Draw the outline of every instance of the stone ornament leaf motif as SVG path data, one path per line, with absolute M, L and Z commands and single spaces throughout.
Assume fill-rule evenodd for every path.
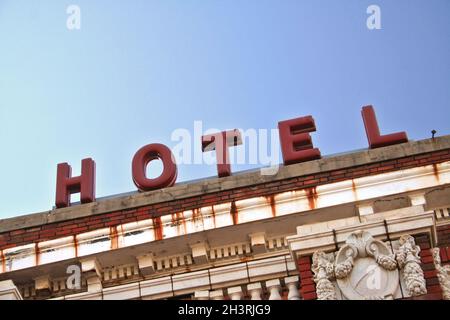
M 313 263 L 311 268 L 314 273 L 314 280 L 316 284 L 316 292 L 318 300 L 336 300 L 336 292 L 333 283 L 329 280 L 334 278 L 334 268 L 333 261 L 334 259 L 333 254 L 327 254 L 322 251 L 316 251 L 313 255 Z
M 432 251 L 433 258 L 435 267 L 437 271 L 437 275 L 442 291 L 443 299 L 446 300 L 450 300 L 450 265 L 442 266 L 441 262 L 440 253 L 440 248 L 433 248 Z
M 406 285 L 406 288 L 411 296 L 415 296 L 422 295 L 427 293 L 426 284 L 423 272 L 420 266 L 420 259 L 419 255 L 420 251 L 420 247 L 416 245 L 413 237 L 409 235 L 402 235 L 399 240 L 400 247 L 396 250 L 396 259 L 400 268 L 402 269 L 403 273 L 403 278 Z
M 347 277 L 351 272 L 353 268 L 354 260 L 354 258 L 358 255 L 358 251 L 356 247 L 350 244 L 349 244 L 345 252 L 346 259 L 343 263 L 336 264 L 335 269 L 335 275 L 337 279 L 342 279 Z

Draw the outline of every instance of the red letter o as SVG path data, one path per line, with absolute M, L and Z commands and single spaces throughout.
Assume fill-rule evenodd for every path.
M 133 159 L 132 164 L 132 174 L 134 183 L 140 191 L 148 191 L 171 186 L 175 184 L 177 176 L 177 167 L 171 150 L 166 146 L 162 144 L 149 144 L 138 150 Z M 163 172 L 159 177 L 152 179 L 148 179 L 146 175 L 146 170 L 147 166 L 151 161 L 159 158 L 163 163 Z

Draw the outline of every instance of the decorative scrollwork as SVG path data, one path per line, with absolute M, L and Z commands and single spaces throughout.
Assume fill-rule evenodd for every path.
M 377 244 L 373 238 L 368 244 L 366 247 L 367 254 L 370 256 L 374 257 L 378 265 L 387 270 L 395 270 L 397 267 L 397 263 L 395 259 L 395 255 L 393 254 L 384 254 L 380 253 L 379 244 Z
M 345 298 L 350 299 L 378 300 L 383 299 L 391 299 L 398 288 L 399 284 L 399 273 L 397 269 L 397 263 L 394 255 L 386 244 L 378 240 L 374 239 L 370 233 L 366 231 L 358 231 L 349 235 L 344 246 L 342 246 L 336 256 L 335 269 L 335 276 L 340 290 Z

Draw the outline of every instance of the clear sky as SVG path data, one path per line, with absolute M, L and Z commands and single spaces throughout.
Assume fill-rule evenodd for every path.
M 234 128 L 276 128 L 278 121 L 306 115 L 314 115 L 318 131 L 312 134 L 315 145 L 326 155 L 366 148 L 367 143 L 360 113 L 362 105 L 373 104 L 383 133 L 406 130 L 412 140 L 429 138 L 431 129 L 436 129 L 439 135 L 450 134 L 450 1 L 446 0 L 245 0 L 181 0 L 137 1 L 73 0 L 69 1 L 31 0 L 0 0 L 0 207 L 0 218 L 47 210 L 53 207 L 57 164 L 65 161 L 72 165 L 74 175 L 78 175 L 83 158 L 92 157 L 97 163 L 97 197 L 137 190 L 131 179 L 131 159 L 139 148 L 149 143 L 160 142 L 172 147 L 171 133 L 178 128 L 193 129 L 194 120 L 201 120 L 205 128 L 229 129 Z M 216 175 L 216 166 L 198 165 L 180 165 L 178 182 Z M 69 30 L 66 26 L 67 6 L 77 4 L 81 10 L 81 30 Z M 381 8 L 381 30 L 368 30 L 366 8 L 373 3 Z M 253 165 L 232 166 L 234 171 L 257 167 Z

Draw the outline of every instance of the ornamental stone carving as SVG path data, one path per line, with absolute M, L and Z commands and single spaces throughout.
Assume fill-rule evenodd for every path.
M 334 278 L 334 267 L 333 262 L 334 258 L 333 254 L 327 254 L 322 251 L 316 251 L 313 255 L 312 259 L 313 263 L 311 268 L 314 273 L 314 280 L 316 284 L 316 292 L 318 300 L 336 300 L 336 293 L 335 288 L 333 284 L 330 280 Z
M 416 245 L 413 237 L 409 235 L 402 235 L 399 240 L 399 247 L 396 251 L 396 259 L 399 267 L 402 271 L 403 275 L 403 279 L 406 285 L 406 289 L 411 296 L 415 296 L 422 295 L 427 293 L 426 284 L 423 272 L 420 266 L 420 259 L 419 255 L 420 251 L 420 247 Z
M 346 243 L 338 252 L 335 261 L 334 273 L 339 288 L 346 299 L 355 300 L 392 299 L 399 285 L 399 274 L 396 261 L 388 246 L 382 242 L 373 238 L 370 233 L 363 231 L 358 231 L 353 233 L 347 238 Z
M 450 265 L 442 266 L 441 262 L 440 253 L 440 248 L 433 248 L 432 251 L 433 258 L 435 267 L 437 271 L 437 275 L 442 291 L 443 299 L 446 300 L 450 300 Z

